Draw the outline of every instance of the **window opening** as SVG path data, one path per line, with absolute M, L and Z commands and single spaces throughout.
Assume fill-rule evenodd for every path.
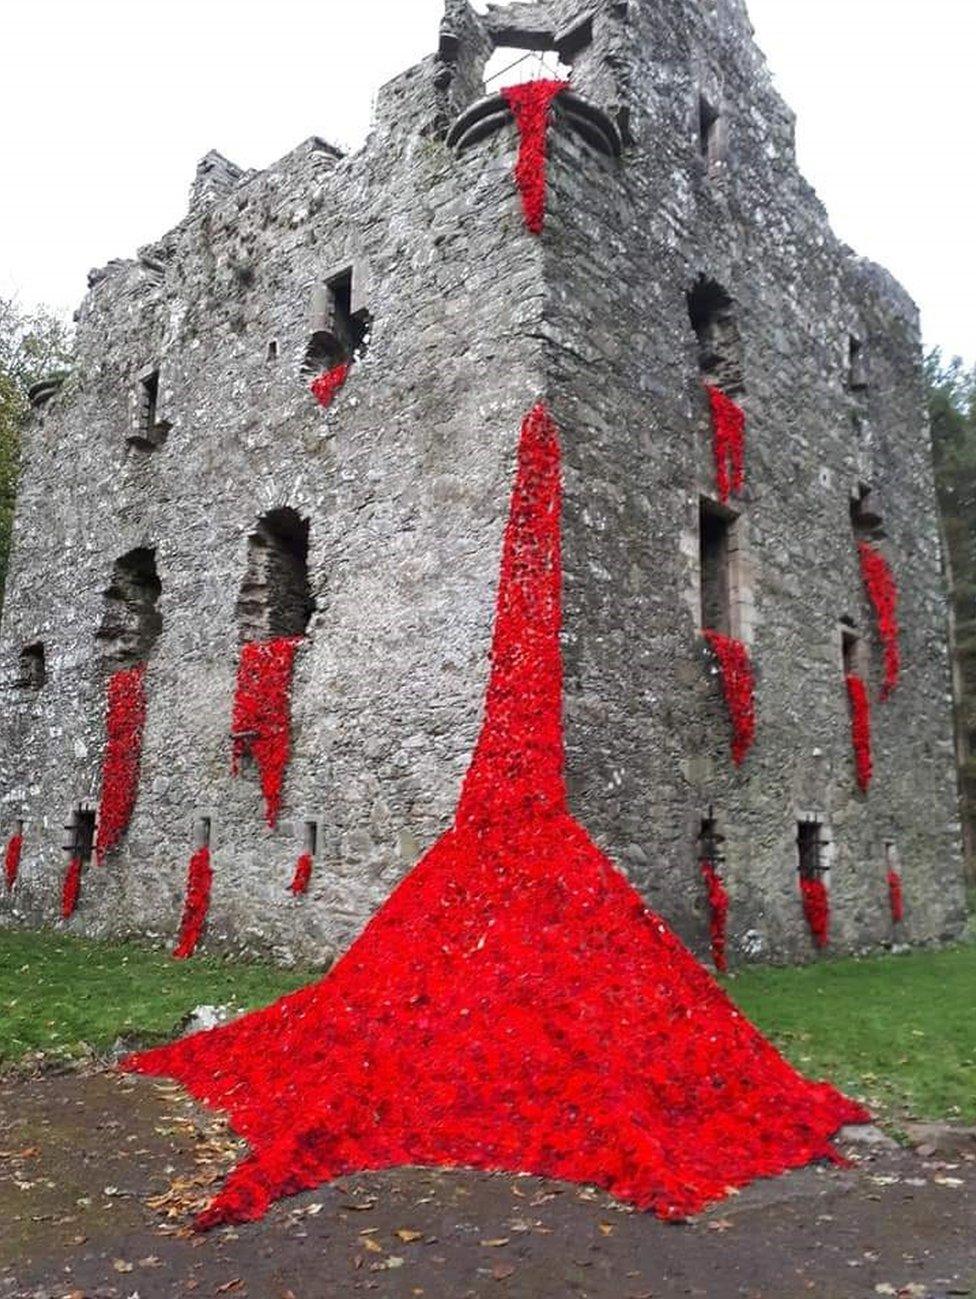
M 802 879 L 809 880 L 820 880 L 827 870 L 825 851 L 826 844 L 821 823 L 815 820 L 804 820 L 797 823 L 798 870 Z
M 367 308 L 353 309 L 353 269 L 349 268 L 330 279 L 315 291 L 312 308 L 313 330 L 308 343 L 302 369 L 306 375 L 316 375 L 354 359 L 366 351 L 372 318 Z
M 851 391 L 864 391 L 868 386 L 866 364 L 863 343 L 857 336 L 850 334 L 848 342 L 848 386 Z
M 701 626 L 725 635 L 732 635 L 731 600 L 731 556 L 730 533 L 735 519 L 709 501 L 701 500 L 699 515 L 699 531 Z
M 303 851 L 310 856 L 314 857 L 317 851 L 318 833 L 318 825 L 316 821 L 306 821 L 304 825 L 303 844 Z
M 850 513 L 852 528 L 857 541 L 873 541 L 884 538 L 884 519 L 874 500 L 870 487 L 860 483 L 850 503 Z
M 38 690 L 46 683 L 46 663 L 44 646 L 42 642 L 36 642 L 23 647 L 20 654 L 20 675 L 18 684 L 26 688 Z
M 79 859 L 82 865 L 88 864 L 93 854 L 96 825 L 96 815 L 93 809 L 78 806 L 73 810 L 70 822 L 65 828 L 68 832 L 68 840 L 65 845 L 65 850 L 70 857 Z
M 171 422 L 159 418 L 158 409 L 160 390 L 160 373 L 157 368 L 139 380 L 138 396 L 137 429 L 130 441 L 146 449 L 155 449 L 163 445 L 171 428 Z
M 700 154 L 710 168 L 721 160 L 721 133 L 722 121 L 720 111 L 703 95 L 699 95 L 698 106 L 698 129 Z
M 278 637 L 304 635 L 315 608 L 309 585 L 308 565 L 309 523 L 290 508 L 286 507 L 264 515 L 248 539 L 247 566 L 237 603 L 237 615 L 241 641 L 261 641 Z
M 156 568 L 154 548 L 136 548 L 119 558 L 114 566 L 111 584 L 104 593 L 103 618 L 96 637 L 100 643 L 102 659 L 114 670 L 135 665 L 147 660 L 162 629 L 162 618 L 157 607 L 162 587 Z
M 710 808 L 707 816 L 701 819 L 698 840 L 698 856 L 700 862 L 706 862 L 717 868 L 724 864 L 725 858 L 722 846 L 725 842 L 725 837 L 719 833 L 717 820 L 714 815 L 714 810 Z
M 741 335 L 734 301 L 722 286 L 701 275 L 686 297 L 690 321 L 698 340 L 700 373 L 705 381 L 718 387 L 731 396 L 741 395 L 744 391 Z

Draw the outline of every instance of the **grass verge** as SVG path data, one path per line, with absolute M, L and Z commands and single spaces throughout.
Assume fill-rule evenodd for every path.
M 798 969 L 753 968 L 723 982 L 735 1001 L 805 1074 L 828 1079 L 867 1102 L 876 1114 L 891 1121 L 915 1117 L 976 1122 L 976 943 L 945 950 L 824 962 Z M 74 1056 L 106 1051 L 119 1036 L 146 1042 L 171 1036 L 185 1015 L 199 1004 L 231 1005 L 242 1010 L 265 1004 L 317 977 L 317 971 L 308 968 L 291 970 L 206 956 L 175 963 L 168 954 L 137 945 L 91 942 L 47 932 L 0 931 L 0 1065 L 7 1065 L 34 1053 Z
M 976 1122 L 976 943 L 949 949 L 824 962 L 797 969 L 751 969 L 723 982 L 734 1000 L 804 1074 L 826 1078 L 865 1101 L 877 1116 L 893 1121 L 912 1118 Z
M 265 1004 L 317 977 L 312 969 L 280 969 L 267 965 L 203 956 L 179 963 L 168 954 L 132 943 L 93 942 L 49 932 L 0 931 L 0 1067 L 36 1052 L 69 1057 L 107 1050 L 119 1036 L 149 1042 L 171 1036 L 182 1019 L 199 1004 L 231 1005 L 244 1010 Z

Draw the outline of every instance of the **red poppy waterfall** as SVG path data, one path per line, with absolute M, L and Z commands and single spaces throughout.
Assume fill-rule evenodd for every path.
M 833 1155 L 829 1141 L 843 1124 L 867 1121 L 866 1112 L 828 1085 L 804 1080 L 749 1023 L 568 812 L 563 771 L 561 626 L 560 457 L 558 430 L 544 406 L 536 406 L 523 423 L 503 552 L 484 721 L 452 826 L 397 888 L 329 975 L 321 981 L 229 1025 L 129 1057 L 126 1069 L 176 1078 L 204 1103 L 223 1111 L 252 1149 L 196 1224 L 201 1228 L 260 1217 L 271 1201 L 347 1173 L 405 1164 L 533 1173 L 593 1184 L 665 1218 L 682 1218 L 752 1180 Z

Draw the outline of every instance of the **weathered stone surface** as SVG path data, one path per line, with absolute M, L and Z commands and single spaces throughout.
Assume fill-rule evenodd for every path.
M 94 274 L 79 317 L 77 369 L 37 412 L 28 438 L 0 647 L 6 703 L 0 723 L 0 832 L 26 821 L 21 883 L 0 905 L 3 923 L 54 921 L 71 809 L 97 803 L 106 669 L 96 638 L 116 561 L 134 548 L 155 549 L 162 630 L 151 651 L 142 789 L 127 839 L 102 870 L 88 870 L 74 928 L 84 933 L 174 933 L 198 819 L 210 816 L 215 879 L 207 942 L 324 960 L 345 944 L 450 819 L 481 714 L 499 549 L 519 420 L 535 399 L 548 398 L 564 432 L 566 741 L 573 810 L 697 951 L 708 947 L 695 837 L 711 806 L 726 838 L 732 959 L 805 959 L 811 950 L 797 895 L 796 819 L 814 813 L 829 831 L 835 947 L 855 951 L 891 941 L 884 844 L 896 844 L 906 895 L 905 939 L 919 943 L 957 935 L 963 920 L 946 640 L 946 608 L 914 306 L 887 274 L 839 244 L 793 160 L 793 116 L 776 95 L 739 0 L 646 0 L 628 5 L 559 0 L 479 18 L 460 0 L 448 0 L 441 51 L 385 86 L 367 146 L 348 158 L 314 137 L 264 172 L 243 172 L 213 153 L 200 165 L 191 213 L 154 246 Z M 735 301 L 749 442 L 739 601 L 759 676 L 757 745 L 740 773 L 730 767 L 725 707 L 698 632 L 698 505 L 715 493 L 707 409 L 685 297 L 702 274 L 720 283 Z M 293 753 L 278 830 L 265 830 L 255 770 L 230 779 L 230 716 L 249 543 L 262 516 L 287 506 L 308 522 L 312 622 L 295 671 Z M 451 121 L 483 92 L 480 69 L 500 33 L 574 30 L 592 12 L 592 43 L 574 55 L 573 89 L 614 118 L 630 145 L 619 161 L 596 152 L 558 120 L 551 130 L 549 217 L 541 240 L 526 234 L 511 176 L 517 140 L 510 124 L 456 156 L 443 142 Z M 888 705 L 874 707 L 875 782 L 866 800 L 855 789 L 838 625 L 848 615 L 866 639 L 877 684 L 879 654 L 859 576 L 848 503 L 861 483 L 882 502 L 886 547 L 902 591 L 904 681 Z M 372 317 L 367 349 L 327 414 L 313 403 L 302 368 L 322 286 L 352 267 L 352 308 Z M 159 446 L 131 439 L 147 375 L 158 370 Z M 315 873 L 305 898 L 286 891 L 310 819 L 319 823 Z M 43 641 L 47 681 L 40 690 L 17 687 L 21 649 Z M 721 132 L 702 156 L 701 97 L 721 110 Z M 849 386 L 849 336 L 861 340 L 864 385 Z

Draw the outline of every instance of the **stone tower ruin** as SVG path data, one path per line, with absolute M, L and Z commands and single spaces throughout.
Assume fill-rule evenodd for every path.
M 709 916 L 700 863 L 719 866 L 727 891 L 730 959 L 803 960 L 813 952 L 797 880 L 827 881 L 834 950 L 952 938 L 964 922 L 950 699 L 946 600 L 914 304 L 885 271 L 842 246 L 794 161 L 794 118 L 774 90 L 741 0 L 552 0 L 473 11 L 464 0 L 447 0 L 437 52 L 381 89 L 367 145 L 350 157 L 314 136 L 265 171 L 244 171 L 213 152 L 199 164 L 187 217 L 156 243 L 93 273 L 78 318 L 76 367 L 64 384 L 40 387 L 26 444 L 0 643 L 0 834 L 20 841 L 0 923 L 39 926 L 58 921 L 69 860 L 82 871 L 74 931 L 171 939 L 179 924 L 190 852 L 209 845 L 213 874 L 208 943 L 322 962 L 342 949 L 450 820 L 477 731 L 487 674 L 499 552 L 520 420 L 545 399 L 563 433 L 565 735 L 571 806 L 651 903 L 699 954 L 709 949 Z M 233 730 L 235 682 L 245 647 L 280 637 L 294 642 L 289 755 L 276 825 L 268 826 L 249 733 Z M 568 70 L 569 87 L 551 103 L 543 233 L 527 230 L 514 175 L 519 140 L 509 102 L 484 71 L 500 50 L 539 52 Z M 144 715 L 137 797 L 98 863 L 109 681 L 143 671 Z M 740 766 L 732 762 L 723 685 L 704 628 L 744 646 L 755 678 L 756 741 Z M 859 542 L 883 557 L 897 584 L 901 678 L 881 703 L 884 651 L 861 572 Z M 717 491 L 710 389 L 745 411 L 746 473 L 738 492 Z M 846 676 L 868 686 L 873 778 L 859 788 Z M 343 370 L 325 410 L 308 390 L 317 376 Z M 313 859 L 307 893 L 288 891 L 297 857 Z M 905 918 L 892 918 L 890 875 L 901 879 Z

